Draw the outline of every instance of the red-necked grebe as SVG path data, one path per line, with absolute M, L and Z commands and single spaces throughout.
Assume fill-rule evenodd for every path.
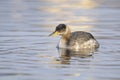
M 64 24 L 59 24 L 56 28 L 54 32 L 48 36 L 60 35 L 61 37 L 60 41 L 59 42 L 57 47 L 59 48 L 63 48 L 67 49 L 76 50 L 76 51 L 84 49 L 95 49 L 99 47 L 99 43 L 97 41 L 93 36 L 92 34 L 87 32 L 81 31 L 71 32 L 70 28 Z

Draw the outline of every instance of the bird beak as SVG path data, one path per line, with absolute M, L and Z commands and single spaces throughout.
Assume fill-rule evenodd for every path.
M 60 33 L 57 31 L 54 32 L 49 35 L 50 36 L 56 36 Z

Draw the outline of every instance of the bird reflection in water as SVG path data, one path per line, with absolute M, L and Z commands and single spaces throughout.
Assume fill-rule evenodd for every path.
M 65 49 L 57 48 L 58 50 L 58 54 L 59 52 L 60 56 L 58 59 L 55 60 L 60 62 L 58 63 L 65 64 L 70 64 L 70 61 L 72 57 L 76 57 L 83 58 L 92 57 L 93 53 L 98 50 L 96 49 L 85 49 L 77 51 L 74 51 L 69 49 Z

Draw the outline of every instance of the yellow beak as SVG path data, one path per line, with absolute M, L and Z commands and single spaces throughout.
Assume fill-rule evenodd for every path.
M 50 36 L 56 36 L 60 33 L 57 31 L 54 32 L 49 35 Z

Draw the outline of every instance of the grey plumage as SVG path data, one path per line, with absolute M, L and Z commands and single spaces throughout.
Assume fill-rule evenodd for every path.
M 87 32 L 81 31 L 75 31 L 77 32 L 72 32 L 68 41 L 66 44 L 68 46 L 72 46 L 76 45 L 77 42 L 80 46 L 81 45 L 85 43 L 90 40 L 93 40 L 95 42 L 95 46 L 93 43 L 93 47 L 98 48 L 99 46 L 99 44 L 96 40 L 92 35 L 92 34 Z M 85 45 L 86 47 L 88 46 L 86 45 Z M 89 43 L 88 44 L 89 46 Z

